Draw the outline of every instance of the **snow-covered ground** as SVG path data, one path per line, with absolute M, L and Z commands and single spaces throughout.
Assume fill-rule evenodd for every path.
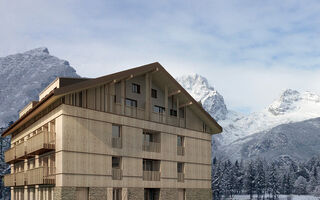
M 279 200 L 320 200 L 320 197 L 316 197 L 311 195 L 279 195 Z M 250 196 L 248 195 L 236 195 L 232 198 L 229 199 L 236 200 L 249 200 L 250 198 Z M 266 200 L 268 196 L 266 196 L 265 198 Z M 256 197 L 255 195 L 254 197 Z
M 279 200 L 319 200 L 320 198 L 320 197 L 316 197 L 311 195 L 279 195 Z M 228 198 L 228 199 L 237 200 L 249 200 L 250 198 L 250 196 L 248 195 L 236 195 L 232 198 Z M 268 196 L 265 196 L 265 198 L 266 200 Z M 254 196 L 254 199 L 256 199 L 256 196 Z

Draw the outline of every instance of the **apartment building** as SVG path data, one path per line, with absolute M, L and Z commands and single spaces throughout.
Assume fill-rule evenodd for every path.
M 93 79 L 81 78 L 58 78 L 39 94 L 39 100 L 30 102 L 19 114 L 19 119 L 2 133 L 3 137 L 11 135 L 11 148 L 5 152 L 5 161 L 11 165 L 11 173 L 4 177 L 5 186 L 11 187 L 11 200 L 27 200 L 31 199 L 42 200 L 95 200 L 206 200 L 211 199 L 211 135 L 219 133 L 223 130 L 217 123 L 176 81 L 158 62 L 139 67 Z

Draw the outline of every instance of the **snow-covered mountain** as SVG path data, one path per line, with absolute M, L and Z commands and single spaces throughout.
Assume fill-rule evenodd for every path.
M 69 65 L 68 61 L 62 60 L 50 55 L 48 49 L 43 47 L 44 48 L 37 48 L 26 52 L 4 57 L 0 57 L 0 103 L 0 127 L 6 126 L 8 122 L 16 120 L 18 116 L 17 109 L 19 110 L 32 100 L 38 100 L 38 94 L 51 82 L 58 76 L 73 77 L 79 77 L 74 69 Z
M 239 139 L 228 145 L 221 146 L 218 151 L 220 158 L 233 160 L 240 159 L 255 159 L 259 157 L 268 160 L 272 160 L 285 157 L 300 161 L 304 160 L 305 161 L 320 154 L 320 118 L 305 120 L 305 121 L 283 124 L 277 126 L 268 130 L 256 133 Z
M 182 76 L 175 79 L 193 96 L 196 100 L 201 102 L 203 107 L 217 120 L 222 120 L 226 119 L 226 116 L 228 112 L 227 108 L 225 104 L 223 96 L 218 93 L 213 87 L 209 85 L 207 79 L 197 74 L 193 74 L 195 75 Z
M 252 113 L 248 115 L 241 114 L 227 109 L 222 97 L 214 88 L 209 85 L 207 80 L 199 75 L 190 75 L 177 78 L 180 83 L 196 100 L 201 101 L 203 106 L 218 122 L 223 128 L 223 133 L 213 136 L 214 145 L 218 145 L 218 148 L 214 147 L 213 146 L 215 155 L 220 156 L 228 152 L 229 155 L 239 151 L 240 145 L 252 134 L 254 138 L 257 132 L 260 138 L 264 131 L 264 133 L 279 125 L 302 121 L 314 118 L 320 117 L 320 96 L 311 92 L 305 92 L 301 93 L 297 91 L 289 89 L 285 90 L 279 97 L 266 108 L 259 112 Z M 240 156 L 243 154 L 238 154 L 236 155 Z

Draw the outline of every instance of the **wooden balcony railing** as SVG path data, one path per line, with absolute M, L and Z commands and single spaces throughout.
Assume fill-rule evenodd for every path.
M 168 116 L 167 118 L 167 122 L 169 125 L 178 126 L 179 126 L 179 119 L 175 116 Z
M 26 148 L 27 154 L 30 154 L 37 153 L 41 151 L 54 150 L 55 148 L 55 134 L 51 132 L 45 131 L 40 131 L 42 132 L 38 133 L 27 140 L 27 150 Z
M 145 113 L 144 109 L 136 107 L 130 106 L 126 106 L 125 109 L 125 115 L 127 116 L 136 117 L 134 118 L 144 119 L 145 117 Z
M 45 184 L 55 184 L 55 168 L 43 167 L 39 167 L 37 168 L 31 169 L 27 171 L 27 173 L 28 185 Z
M 4 155 L 5 153 L 5 162 L 8 163 L 9 163 L 15 160 L 15 147 L 13 147 L 11 148 L 6 151 L 5 151 Z
M 116 137 L 118 138 L 114 137 L 112 139 L 112 147 L 115 148 L 122 148 L 122 141 L 121 137 Z
M 112 171 L 112 179 L 115 180 L 121 180 L 122 178 L 122 170 L 121 169 L 113 168 Z
M 4 177 L 4 186 L 8 187 L 15 186 L 15 174 L 6 174 Z
M 18 159 L 23 158 L 26 154 L 26 149 L 25 142 L 23 142 L 15 146 L 15 150 L 16 148 L 15 152 L 16 156 L 15 154 L 16 159 Z
M 160 172 L 158 171 L 143 171 L 143 180 L 150 181 L 160 181 Z
M 182 146 L 177 146 L 177 155 L 183 156 L 185 152 L 185 148 Z
M 161 152 L 161 143 L 157 142 L 153 142 L 143 141 L 143 149 L 142 149 L 143 151 L 154 152 L 159 152 L 157 153 Z
M 15 173 L 16 185 L 17 186 L 21 186 L 26 185 L 27 177 L 26 178 L 26 173 L 24 172 L 17 172 L 19 173 Z
M 178 173 L 178 182 L 184 182 L 184 173 Z
M 161 123 L 165 123 L 166 117 L 167 116 L 163 113 L 158 113 L 152 112 L 151 115 L 151 121 L 159 122 Z

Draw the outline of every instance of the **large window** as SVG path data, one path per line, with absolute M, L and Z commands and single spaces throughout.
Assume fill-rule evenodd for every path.
M 184 136 L 177 136 L 177 146 L 183 147 L 184 145 Z
M 154 112 L 159 113 L 164 113 L 165 112 L 165 108 L 160 106 L 154 105 L 153 110 Z
M 126 105 L 128 106 L 137 107 L 137 100 L 133 100 L 133 99 L 126 98 Z
M 121 195 L 122 191 L 121 188 L 113 188 L 113 200 L 121 200 L 122 198 L 122 193 Z
M 115 138 L 120 138 L 121 136 L 121 127 L 118 125 L 112 125 L 112 137 Z
M 122 148 L 121 130 L 121 127 L 118 125 L 112 125 L 112 147 L 115 148 Z
M 177 165 L 177 172 L 180 173 L 184 173 L 184 163 L 178 162 Z
M 133 93 L 137 93 L 140 94 L 140 85 L 138 84 L 132 83 L 132 91 Z
M 160 169 L 160 161 L 158 160 L 147 159 L 143 159 L 143 171 L 159 171 Z

